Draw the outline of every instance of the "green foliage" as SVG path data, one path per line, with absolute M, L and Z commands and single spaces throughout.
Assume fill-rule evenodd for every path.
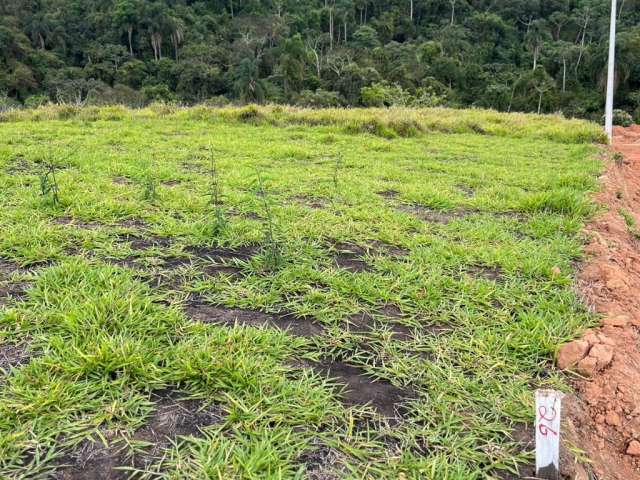
M 45 105 L 49 102 L 49 98 L 45 95 L 41 94 L 36 94 L 38 95 L 33 95 L 27 98 L 24 103 L 25 107 L 30 108 L 36 108 Z
M 618 210 L 620 214 L 623 218 L 630 234 L 636 239 L 640 239 L 640 230 L 637 223 L 635 216 L 630 211 L 622 207 Z
M 150 202 L 154 202 L 158 197 L 158 189 L 159 181 L 157 175 L 157 165 L 155 159 L 151 158 L 148 163 L 144 172 L 142 182 L 143 191 L 142 193 L 143 199 Z
M 150 85 L 144 86 L 141 90 L 142 94 L 144 97 L 145 101 L 149 103 L 154 102 L 174 102 L 178 97 L 171 91 L 167 85 L 163 84 L 159 84 L 157 85 Z
M 367 107 L 388 107 L 392 106 L 409 107 L 434 107 L 444 103 L 444 98 L 439 96 L 430 88 L 418 88 L 414 94 L 404 89 L 399 84 L 391 85 L 384 83 L 374 83 L 373 85 L 361 88 L 361 99 L 363 105 Z
M 13 98 L 7 96 L 0 91 L 0 112 L 16 108 L 20 108 L 21 106 L 20 102 Z
M 284 259 L 282 252 L 283 248 L 276 236 L 276 231 L 275 220 L 272 209 L 271 200 L 265 188 L 263 177 L 259 174 L 257 178 L 257 188 L 256 193 L 261 203 L 264 217 L 263 226 L 263 247 L 264 267 L 269 270 L 274 270 L 282 266 Z
M 627 112 L 623 110 L 618 109 L 614 109 L 613 114 L 613 124 L 616 125 L 626 127 L 630 126 L 633 122 L 633 117 Z
M 209 204 L 213 209 L 213 219 L 211 229 L 211 234 L 214 238 L 219 236 L 224 233 L 228 225 L 228 221 L 223 210 L 223 199 L 221 178 L 214 152 L 211 148 L 210 153 L 210 164 L 209 168 L 210 180 L 208 197 L 209 195 Z
M 484 2 L 452 1 L 409 2 L 405 0 L 266 1 L 210 0 L 205 2 L 122 0 L 88 0 L 76 9 L 72 0 L 33 2 L 18 0 L 4 3 L 0 12 L 0 90 L 20 104 L 37 105 L 36 98 L 77 105 L 123 104 L 137 107 L 158 101 L 194 104 L 222 97 L 238 103 L 285 103 L 313 107 L 378 105 L 471 106 L 513 111 L 552 112 L 598 120 L 605 100 L 600 83 L 606 64 L 606 46 L 608 35 L 608 5 L 605 1 L 585 2 L 499 2 L 489 8 Z M 616 105 L 632 113 L 640 107 L 636 98 L 640 85 L 640 9 L 630 0 L 620 5 Z
M 59 189 L 56 177 L 56 166 L 52 163 L 47 162 L 43 164 L 43 170 L 39 175 L 39 180 L 40 192 L 43 197 L 54 205 L 56 206 L 60 204 Z
M 314 91 L 308 90 L 303 90 L 298 97 L 296 101 L 296 104 L 306 107 L 317 108 L 341 107 L 344 103 L 344 99 L 342 99 L 339 93 L 325 90 L 323 89 L 318 89 Z

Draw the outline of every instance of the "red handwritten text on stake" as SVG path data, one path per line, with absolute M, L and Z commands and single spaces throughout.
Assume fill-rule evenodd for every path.
M 543 422 L 549 422 L 551 425 L 555 419 L 557 414 L 555 407 L 550 407 L 551 413 L 547 412 L 547 406 L 540 406 L 538 410 L 539 417 L 538 421 L 539 421 L 538 429 L 543 436 L 547 436 L 549 432 L 556 436 L 559 434 L 549 426 L 544 424 Z

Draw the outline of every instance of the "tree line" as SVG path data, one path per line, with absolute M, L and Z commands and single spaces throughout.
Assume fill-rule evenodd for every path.
M 48 101 L 98 104 L 121 103 L 137 106 L 154 101 L 191 103 L 272 102 L 318 107 L 337 106 L 433 105 L 474 106 L 504 110 L 555 112 L 595 119 L 601 117 L 606 76 L 610 0 L 8 0 L 0 4 L 0 107 L 20 104 L 37 105 Z M 640 0 L 619 0 L 616 84 L 617 106 L 640 118 Z

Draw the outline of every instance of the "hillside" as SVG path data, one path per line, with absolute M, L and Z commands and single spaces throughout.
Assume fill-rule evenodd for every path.
M 513 478 L 531 474 L 533 390 L 544 386 L 569 391 L 568 377 L 552 365 L 557 346 L 598 323 L 575 290 L 576 265 L 583 257 L 582 227 L 598 210 L 589 198 L 605 165 L 594 142 L 603 139 L 598 126 L 582 121 L 482 111 L 422 110 L 306 110 L 276 107 L 209 109 L 156 106 L 142 110 L 54 107 L 3 113 L 0 127 L 0 369 L 0 477 L 128 478 L 118 467 L 134 468 L 141 479 L 160 471 L 171 478 L 419 478 L 450 479 Z
M 71 103 L 145 105 L 153 101 L 222 104 L 229 102 L 285 103 L 313 107 L 366 106 L 393 105 L 427 107 L 442 105 L 451 107 L 470 106 L 513 111 L 556 113 L 599 120 L 602 113 L 609 21 L 609 0 L 500 1 L 476 0 L 13 0 L 0 3 L 0 109 L 13 105 L 37 106 L 48 101 Z M 620 0 L 617 78 L 617 106 L 640 118 L 640 1 Z

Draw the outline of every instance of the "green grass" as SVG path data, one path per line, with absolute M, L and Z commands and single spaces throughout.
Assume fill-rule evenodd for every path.
M 629 232 L 632 237 L 636 239 L 640 239 L 640 231 L 638 228 L 637 222 L 634 216 L 630 211 L 626 209 L 621 207 L 619 210 L 619 214 L 621 215 L 624 220 Z
M 147 110 L 50 108 L 2 113 L 0 155 L 0 258 L 33 269 L 22 278 L 31 284 L 26 296 L 0 308 L 0 346 L 28 343 L 31 361 L 11 370 L 0 387 L 0 477 L 29 478 L 51 474 L 86 438 L 130 439 L 155 410 L 151 393 L 170 388 L 223 409 L 223 421 L 205 428 L 202 436 L 179 437 L 156 461 L 134 474 L 151 477 L 159 471 L 167 478 L 306 478 L 313 452 L 332 452 L 323 469 L 342 478 L 414 478 L 453 479 L 496 478 L 531 462 L 531 455 L 511 434 L 533 420 L 533 389 L 543 386 L 566 389 L 565 380 L 551 365 L 556 346 L 592 325 L 595 320 L 573 291 L 574 264 L 582 255 L 581 227 L 595 209 L 588 199 L 601 169 L 593 142 L 602 139 L 597 126 L 581 121 L 480 111 L 427 110 L 313 111 L 267 107 L 214 109 L 153 106 Z M 336 383 L 310 366 L 317 362 L 341 361 L 408 392 L 396 421 L 387 421 L 371 406 L 345 404 Z M 268 327 L 223 326 L 193 322 L 184 312 L 191 294 L 212 305 L 312 317 L 325 328 L 320 336 L 302 338 Z M 241 274 L 206 275 L 202 268 L 212 262 L 193 253 L 203 246 L 231 248 L 251 247 L 252 257 L 228 260 Z M 333 257 L 345 244 L 362 255 L 368 268 L 354 271 L 338 266 Z M 55 164 L 59 202 L 41 195 L 39 177 Z M 368 332 L 356 329 L 348 319 L 364 312 L 377 320 Z M 133 234 L 156 240 L 137 248 Z M 392 335 L 393 324 L 402 324 L 405 336 Z

